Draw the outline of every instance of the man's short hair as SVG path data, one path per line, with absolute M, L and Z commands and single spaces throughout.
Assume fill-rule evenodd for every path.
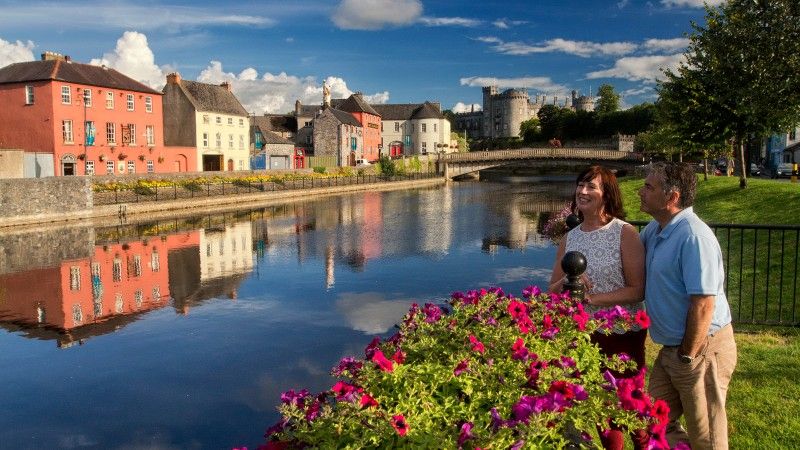
M 682 209 L 692 206 L 694 203 L 697 179 L 692 166 L 687 163 L 657 162 L 650 165 L 648 170 L 648 174 L 653 174 L 661 180 L 665 195 L 675 191 L 680 193 L 678 206 Z

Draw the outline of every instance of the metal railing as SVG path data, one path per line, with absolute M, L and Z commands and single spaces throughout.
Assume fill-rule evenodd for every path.
M 754 225 L 709 223 L 721 246 L 725 267 L 725 289 L 734 322 L 751 324 L 768 325 L 800 326 L 800 315 L 798 309 L 798 279 L 800 275 L 799 257 L 800 239 L 800 225 Z M 632 224 L 642 229 L 648 222 L 633 221 Z
M 391 182 L 440 178 L 442 176 L 435 173 L 413 173 L 401 175 L 388 176 L 378 175 L 362 175 L 327 177 L 306 177 L 288 180 L 254 182 L 243 180 L 218 180 L 202 182 L 172 182 L 166 185 L 154 186 L 139 186 L 123 189 L 94 192 L 94 205 L 106 205 L 161 201 L 264 192 L 288 191 Z
M 510 160 L 538 158 L 539 159 L 551 159 L 555 158 L 566 159 L 609 160 L 620 160 L 641 161 L 641 154 L 616 150 L 581 148 L 522 148 L 511 150 L 499 150 L 444 154 L 440 155 L 440 162 L 453 163 L 483 161 Z

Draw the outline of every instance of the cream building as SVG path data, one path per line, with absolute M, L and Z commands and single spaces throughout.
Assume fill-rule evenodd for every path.
M 421 104 L 377 104 L 371 106 L 380 114 L 382 121 L 381 125 L 382 149 L 381 154 L 392 156 L 424 154 L 443 152 L 452 152 L 458 150 L 451 147 L 451 124 L 442 114 L 438 103 L 425 102 Z
M 202 281 L 239 274 L 251 273 L 253 269 L 252 234 L 252 227 L 250 222 L 240 222 L 228 226 L 223 229 L 202 229 L 200 235 L 200 280 Z
M 250 127 L 248 114 L 231 90 L 230 84 L 226 82 L 218 85 L 182 80 L 178 72 L 167 75 L 167 83 L 164 89 L 164 129 L 166 146 L 191 147 L 195 148 L 197 153 L 197 164 L 196 171 L 229 171 L 250 169 Z

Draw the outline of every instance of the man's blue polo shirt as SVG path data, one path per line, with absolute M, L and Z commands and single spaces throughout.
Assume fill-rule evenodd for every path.
M 651 319 L 650 334 L 654 342 L 664 345 L 679 345 L 685 333 L 687 315 L 690 304 L 690 295 L 716 295 L 712 320 L 708 333 L 712 334 L 731 322 L 731 315 L 724 289 L 725 274 L 720 246 L 712 230 L 688 207 L 673 217 L 663 230 L 659 230 L 659 222 L 651 221 L 640 235 L 646 250 L 646 276 L 645 299 L 647 312 Z

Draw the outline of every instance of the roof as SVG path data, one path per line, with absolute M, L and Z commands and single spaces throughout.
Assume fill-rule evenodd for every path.
M 198 111 L 212 112 L 244 116 L 249 115 L 234 94 L 225 87 L 216 85 L 186 80 L 180 80 L 180 85 L 192 102 Z
M 359 127 L 363 126 L 348 112 L 344 111 L 333 108 L 327 108 L 334 116 L 337 120 L 343 124 L 355 126 Z
M 420 108 L 416 109 L 412 115 L 411 119 L 443 119 L 444 117 L 440 111 L 439 108 L 430 103 L 426 101 Z
M 341 110 L 352 113 L 359 112 L 363 112 L 374 115 L 380 116 L 381 115 L 367 103 L 363 100 L 363 96 L 357 93 L 353 94 L 345 100 L 339 105 L 335 107 Z
M 440 119 L 444 118 L 437 103 L 426 102 L 422 104 L 389 104 L 373 105 L 383 120 L 402 120 L 435 118 Z
M 113 69 L 102 66 L 98 66 L 63 60 L 46 60 L 16 63 L 0 68 L 0 84 L 39 81 L 60 81 L 71 83 L 154 94 L 162 93 Z
M 250 116 L 251 123 L 254 127 L 258 127 L 262 132 L 269 131 L 284 133 L 295 133 L 297 130 L 297 121 L 296 117 L 287 115 L 265 115 L 261 116 Z
M 294 145 L 294 142 L 268 130 L 260 129 L 262 137 L 262 142 L 265 144 L 285 144 Z

